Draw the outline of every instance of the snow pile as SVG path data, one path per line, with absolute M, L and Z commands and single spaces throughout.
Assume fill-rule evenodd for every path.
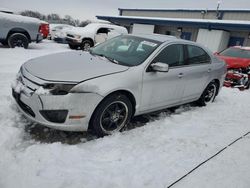
M 188 106 L 178 109 L 176 113 L 169 115 L 163 112 L 160 117 L 151 121 L 144 126 L 110 136 L 74 145 L 63 144 L 59 142 L 51 143 L 41 143 L 30 138 L 30 133 L 26 131 L 29 124 L 18 112 L 11 96 L 10 85 L 21 64 L 27 60 L 41 55 L 68 50 L 64 45 L 49 43 L 33 44 L 33 49 L 28 50 L 20 49 L 5 49 L 0 47 L 0 87 L 0 130 L 0 188 L 7 188 L 17 187 L 22 188 L 53 188 L 92 188 L 101 187 L 105 188 L 116 187 L 125 188 L 129 187 L 134 188 L 148 187 L 153 188 L 165 188 L 179 178 L 237 138 L 250 130 L 250 95 L 250 91 L 241 92 L 236 89 L 229 89 L 223 88 L 214 104 L 201 108 Z M 249 173 L 250 169 L 249 162 L 249 149 L 250 139 L 248 137 L 238 142 L 216 158 L 199 169 L 176 185 L 176 187 L 223 187 L 227 188 L 242 187 L 249 187 L 250 183 Z
M 45 95 L 50 93 L 51 92 L 47 89 L 44 89 L 42 86 L 38 88 L 35 92 L 36 94 L 41 95 Z
M 33 18 L 25 16 L 14 14 L 12 14 L 0 12 L 0 17 L 2 21 L 8 20 L 9 21 L 23 23 L 36 23 L 36 24 L 38 23 L 45 22 L 36 18 Z

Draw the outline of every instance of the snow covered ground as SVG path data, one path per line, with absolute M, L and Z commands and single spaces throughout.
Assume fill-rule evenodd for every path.
M 69 50 L 67 46 L 46 41 L 40 44 L 32 44 L 28 50 L 20 49 L 10 49 L 0 46 L 0 152 L 0 188 L 83 188 L 113 188 L 139 188 L 143 187 L 158 188 L 165 188 L 236 139 L 250 131 L 250 91 L 241 92 L 236 89 L 229 89 L 223 88 L 215 103 L 206 107 L 193 107 L 188 105 L 180 108 L 174 113 L 163 113 L 153 118 L 142 126 L 124 132 L 98 139 L 90 139 L 84 134 L 67 133 L 59 131 L 55 132 L 55 136 L 61 139 L 53 139 L 54 132 L 46 128 L 34 126 L 25 120 L 18 112 L 11 95 L 10 85 L 21 64 L 28 59 L 52 53 L 60 52 Z M 250 188 L 250 134 L 229 147 L 173 186 L 179 188 L 213 187 L 224 188 Z M 81 139 L 75 141 L 63 141 L 66 140 L 74 140 L 74 136 Z

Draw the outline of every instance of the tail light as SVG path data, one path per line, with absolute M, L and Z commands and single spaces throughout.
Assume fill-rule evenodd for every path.
M 40 33 L 44 36 L 42 37 L 47 37 L 49 33 L 49 24 L 42 23 L 39 28 L 39 33 Z

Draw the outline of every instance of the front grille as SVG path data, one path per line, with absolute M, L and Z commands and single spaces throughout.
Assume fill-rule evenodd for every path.
M 12 95 L 22 110 L 26 113 L 33 117 L 35 117 L 35 114 L 31 108 L 20 100 L 20 94 L 15 92 L 13 88 L 12 90 Z
M 46 120 L 54 123 L 64 123 L 66 120 L 68 114 L 68 110 L 41 110 L 40 113 Z

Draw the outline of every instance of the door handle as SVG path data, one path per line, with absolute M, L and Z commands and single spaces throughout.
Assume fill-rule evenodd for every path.
M 211 72 L 211 68 L 210 67 L 207 71 L 209 74 Z
M 180 78 L 184 77 L 183 76 L 183 73 L 179 73 L 178 76 Z

